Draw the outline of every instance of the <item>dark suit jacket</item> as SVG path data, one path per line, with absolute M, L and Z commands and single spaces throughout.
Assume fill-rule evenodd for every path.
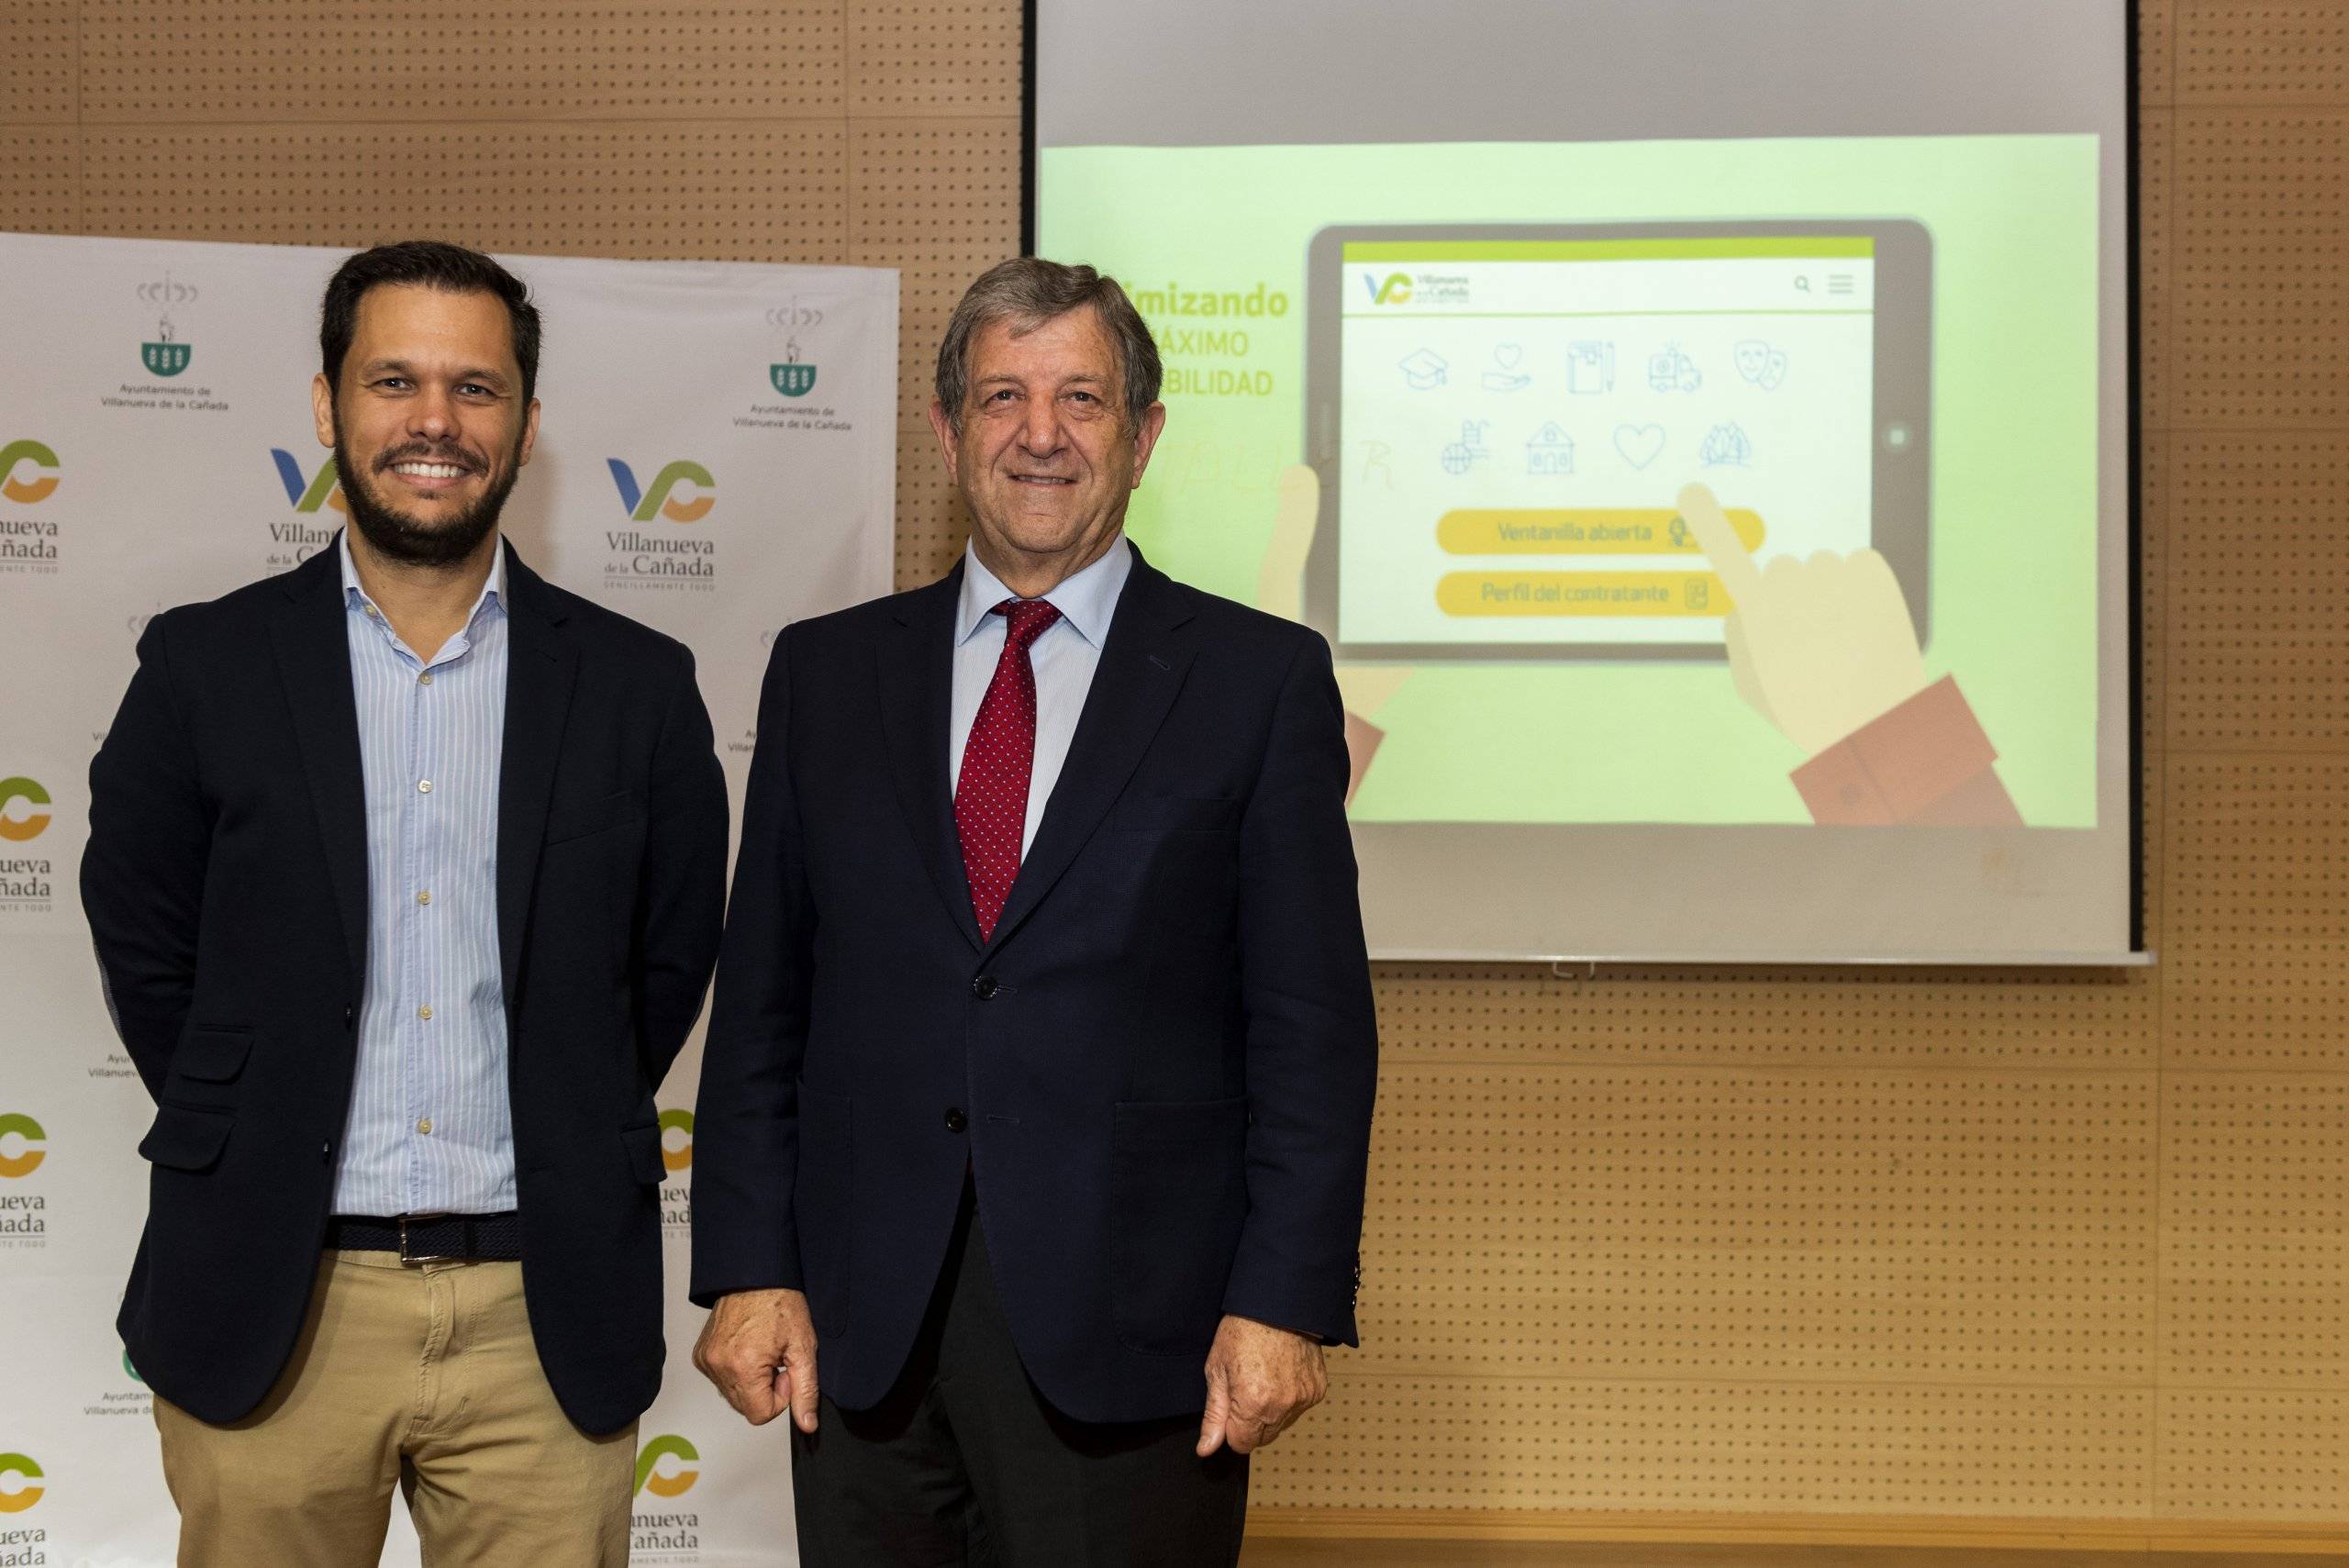
M 1344 795 L 1349 773 L 1341 706 L 1326 644 L 1307 629 L 1178 584 L 1137 559 L 1118 606 L 1068 757 L 991 941 L 978 939 L 951 808 L 948 766 L 952 622 L 961 577 L 789 628 L 777 641 L 765 683 L 740 851 L 696 1113 L 694 1299 L 774 1285 L 805 1288 L 818 1331 L 822 1388 L 850 1409 L 876 1403 L 901 1370 L 940 1272 L 969 1162 L 998 1285 L 1025 1367 L 1055 1407 L 1082 1420 L 1136 1420 L 1201 1409 L 1204 1354 L 1227 1311 L 1350 1344 L 1376 1043 Z
M 152 1162 L 149 1218 L 118 1321 L 130 1356 L 155 1392 L 207 1421 L 250 1413 L 286 1363 L 312 1290 L 351 1091 L 366 934 L 367 862 L 361 758 L 338 555 L 327 549 L 292 573 L 156 617 L 139 643 L 139 665 L 91 773 L 91 828 L 81 886 L 115 1023 L 160 1110 L 139 1151 Z M 662 1367 L 659 1137 L 653 1092 L 701 1009 L 721 920 L 728 806 L 689 651 L 671 639 L 546 583 L 507 551 L 508 681 L 497 833 L 498 918 L 527 1303 L 544 1371 L 570 1418 L 591 1433 L 620 1429 L 652 1400 Z

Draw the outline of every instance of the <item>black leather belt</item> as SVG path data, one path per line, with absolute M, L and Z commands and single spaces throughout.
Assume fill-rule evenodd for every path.
M 395 1251 L 406 1263 L 436 1261 L 518 1261 L 521 1256 L 521 1222 L 518 1210 L 484 1215 L 436 1215 L 390 1218 L 336 1217 L 329 1220 L 324 1245 L 328 1250 Z

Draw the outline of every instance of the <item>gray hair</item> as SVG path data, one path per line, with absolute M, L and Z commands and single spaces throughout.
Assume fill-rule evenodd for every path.
M 1116 346 L 1121 367 L 1127 423 L 1135 428 L 1157 399 L 1163 375 L 1159 352 L 1147 326 L 1119 282 L 1085 265 L 1070 266 L 1034 257 L 1019 257 L 996 264 L 972 284 L 956 306 L 940 347 L 933 390 L 951 427 L 958 430 L 968 388 L 970 343 L 982 328 L 1000 321 L 1009 321 L 1017 336 L 1075 310 L 1090 306 Z

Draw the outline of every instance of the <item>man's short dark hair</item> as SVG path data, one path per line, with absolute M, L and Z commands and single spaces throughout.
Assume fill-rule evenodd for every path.
M 992 267 L 971 284 L 951 317 L 939 351 L 933 390 L 951 427 L 959 431 L 968 384 L 970 349 L 979 330 L 998 321 L 1008 321 L 1016 337 L 1077 309 L 1093 308 L 1115 346 L 1121 367 L 1125 405 L 1123 411 L 1129 428 L 1138 428 L 1144 414 L 1158 398 L 1162 377 L 1161 358 L 1148 328 L 1118 281 L 1085 265 L 1071 266 L 1031 256 L 1010 259 Z
M 486 293 L 505 304 L 510 321 L 512 347 L 521 377 L 521 400 L 526 408 L 534 395 L 540 344 L 540 318 L 524 283 L 486 254 L 461 246 L 438 240 L 411 240 L 378 246 L 346 258 L 330 279 L 323 301 L 320 339 L 323 367 L 330 392 L 339 391 L 340 371 L 354 336 L 360 302 L 373 288 L 385 285 L 417 285 L 456 294 Z

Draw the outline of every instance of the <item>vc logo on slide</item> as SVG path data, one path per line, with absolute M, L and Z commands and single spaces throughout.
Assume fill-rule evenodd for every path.
M 1375 306 L 1407 305 L 1412 297 L 1412 284 L 1408 273 L 1397 272 L 1387 274 L 1382 281 L 1371 273 L 1365 272 L 1362 280 Z
M 699 1453 L 692 1443 L 681 1436 L 670 1434 L 654 1437 L 641 1447 L 636 1468 L 636 1493 L 650 1491 L 659 1497 L 673 1498 L 687 1493 L 699 1479 Z
M 59 487 L 61 462 L 53 450 L 40 441 L 28 439 L 13 440 L 0 447 L 0 495 L 18 504 L 30 505 L 45 500 Z
M 715 505 L 714 478 L 706 467 L 691 460 L 676 460 L 660 470 L 649 489 L 641 489 L 629 464 L 617 458 L 607 460 L 626 511 L 631 521 L 647 522 L 657 515 L 677 524 L 692 524 L 708 514 Z M 698 488 L 703 494 L 682 497 L 672 495 L 680 484 Z
M 44 1128 L 31 1117 L 19 1113 L 0 1113 L 0 1178 L 19 1178 L 28 1175 L 41 1165 L 46 1157 Z
M 20 1453 L 0 1452 L 0 1513 L 20 1513 L 38 1504 L 46 1489 L 39 1484 L 44 1473 L 40 1466 L 29 1457 Z

